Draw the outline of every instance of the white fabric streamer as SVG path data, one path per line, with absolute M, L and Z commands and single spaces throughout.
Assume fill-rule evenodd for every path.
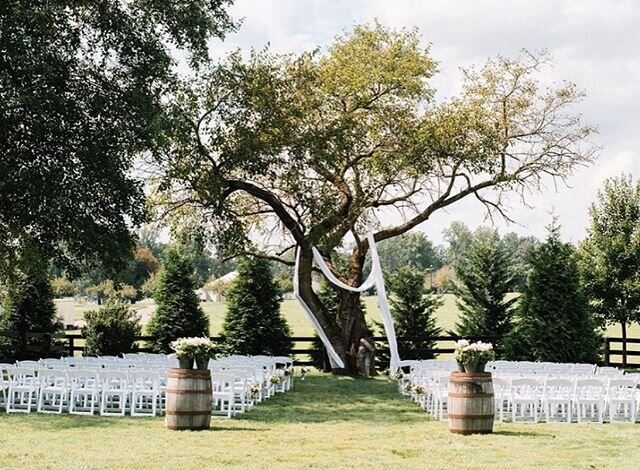
M 382 271 L 373 233 L 369 231 L 368 238 L 372 259 L 372 270 L 366 281 L 359 287 L 350 286 L 342 282 L 333 275 L 318 250 L 313 246 L 312 250 L 315 262 L 329 281 L 340 288 L 353 292 L 365 292 L 375 285 L 376 289 L 382 318 L 390 349 L 390 369 L 394 372 L 398 369 L 400 361 L 394 327 L 388 304 Z M 343 368 L 344 364 L 328 339 L 321 326 L 309 308 L 299 294 L 299 283 L 298 278 L 300 250 L 298 247 L 296 258 L 295 270 L 293 283 L 294 287 L 294 294 L 302 306 L 321 339 L 327 350 L 332 366 Z
M 299 247 L 296 254 L 295 271 L 293 281 L 294 294 L 304 310 L 319 336 L 327 351 L 331 364 L 332 368 L 344 368 L 345 366 L 342 360 L 335 350 L 318 321 L 312 312 L 299 294 L 299 282 L 298 277 L 299 271 L 300 249 Z

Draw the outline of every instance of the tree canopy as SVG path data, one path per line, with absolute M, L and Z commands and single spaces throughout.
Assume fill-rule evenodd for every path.
M 176 84 L 175 69 L 177 55 L 182 53 L 194 68 L 206 61 L 208 38 L 222 36 L 235 27 L 225 11 L 229 0 L 149 1 L 145 0 L 43 1 L 30 2 L 7 0 L 0 3 L 0 178 L 0 261 L 5 269 L 15 261 L 15 255 L 25 243 L 35 240 L 48 253 L 68 262 L 84 259 L 99 259 L 108 267 L 117 266 L 133 247 L 129 231 L 130 225 L 140 224 L 145 214 L 142 183 L 132 171 L 132 162 L 143 152 L 154 151 L 161 143 L 158 138 L 164 101 Z
M 584 96 L 571 82 L 545 87 L 538 80 L 549 60 L 545 54 L 525 52 L 517 58 L 497 57 L 481 68 L 465 70 L 461 94 L 441 103 L 434 103 L 434 91 L 429 82 L 437 68 L 417 30 L 392 30 L 376 24 L 359 26 L 339 37 L 325 51 L 317 50 L 296 55 L 277 55 L 264 50 L 245 57 L 239 52 L 233 53 L 182 91 L 174 107 L 177 124 L 166 137 L 172 144 L 155 160 L 165 175 L 157 180 L 155 199 L 180 227 L 202 227 L 232 252 L 255 251 L 258 244 L 273 258 L 292 246 L 300 247 L 300 293 L 346 361 L 365 332 L 365 318 L 352 294 L 344 292 L 337 316 L 331 316 L 311 288 L 312 245 L 318 246 L 327 261 L 349 233 L 355 240 L 345 281 L 353 285 L 360 284 L 368 243 L 363 234 L 372 227 L 376 242 L 399 236 L 426 221 L 435 212 L 468 197 L 474 197 L 492 213 L 505 214 L 502 197 L 506 193 L 525 195 L 540 188 L 544 178 L 563 180 L 577 167 L 590 163 L 596 150 L 584 142 L 593 131 L 570 108 Z M 268 249 L 274 235 L 287 241 L 276 249 Z M 396 224 L 389 215 L 395 212 L 402 216 Z
M 586 291 L 593 306 L 595 317 L 604 325 L 617 324 L 621 326 L 622 336 L 626 338 L 628 324 L 640 321 L 640 183 L 634 182 L 631 176 L 622 175 L 606 180 L 590 210 L 591 221 L 586 240 L 580 245 L 581 261 L 581 272 L 585 283 Z M 626 364 L 626 353 L 622 360 Z M 626 342 L 622 349 L 626 352 Z

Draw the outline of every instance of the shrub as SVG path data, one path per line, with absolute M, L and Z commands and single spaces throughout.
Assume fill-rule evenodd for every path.
M 57 277 L 53 279 L 52 278 L 51 283 L 53 292 L 55 298 L 71 297 L 76 295 L 77 289 L 71 281 L 64 277 Z
M 154 338 L 149 344 L 155 351 L 167 353 L 171 351 L 170 344 L 178 338 L 187 337 L 199 337 L 208 336 L 209 328 L 209 321 L 201 308 L 199 299 L 195 292 L 196 288 L 194 269 L 190 259 L 180 254 L 177 250 L 172 248 L 167 251 L 154 297 L 157 305 L 156 311 L 148 325 L 148 334 Z
M 6 349 L 5 359 L 10 361 L 41 358 L 59 354 L 56 343 L 49 337 L 28 337 L 26 333 L 42 333 L 50 335 L 62 332 L 62 324 L 58 318 L 53 298 L 53 292 L 48 275 L 48 263 L 37 248 L 30 247 L 21 255 L 20 266 L 7 283 L 7 290 L 0 319 L 0 329 L 11 330 L 18 333 L 17 337 L 4 340 L 3 349 Z
M 84 317 L 86 323 L 82 330 L 82 334 L 85 339 L 85 354 L 93 356 L 106 355 L 115 355 L 135 351 L 137 347 L 135 337 L 141 335 L 141 327 L 136 313 L 124 305 L 109 302 L 102 309 L 86 312 Z

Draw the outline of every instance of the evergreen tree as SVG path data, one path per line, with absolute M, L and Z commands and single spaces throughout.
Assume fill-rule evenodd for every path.
M 533 250 L 530 258 L 531 270 L 528 283 L 521 297 L 517 311 L 517 325 L 508 343 L 512 359 L 558 362 L 596 362 L 602 342 L 591 313 L 588 301 L 580 284 L 579 273 L 574 246 L 560 241 L 559 228 L 554 223 L 549 228 L 549 233 L 545 242 Z
M 454 267 L 458 282 L 452 284 L 452 290 L 457 298 L 456 302 L 461 313 L 460 322 L 456 324 L 457 334 L 461 336 L 482 337 L 492 338 L 496 347 L 500 350 L 503 338 L 511 331 L 513 309 L 516 298 L 507 299 L 506 295 L 512 290 L 512 277 L 510 267 L 510 257 L 496 230 L 486 230 L 480 233 L 476 233 L 465 257 L 461 257 Z
M 387 281 L 392 295 L 390 299 L 391 312 L 394 322 L 395 332 L 398 337 L 428 337 L 429 339 L 423 341 L 405 340 L 398 339 L 398 346 L 401 352 L 402 359 L 429 359 L 435 357 L 434 350 L 437 342 L 432 338 L 440 335 L 441 329 L 436 326 L 435 311 L 443 304 L 439 296 L 425 295 L 424 280 L 424 273 L 409 267 L 399 269 L 389 276 Z
M 62 332 L 62 325 L 57 316 L 55 305 L 53 301 L 54 295 L 50 280 L 48 276 L 48 262 L 39 250 L 33 246 L 27 246 L 20 257 L 18 269 L 7 283 L 7 290 L 0 319 L 0 329 L 12 331 L 18 333 L 17 337 L 8 338 L 3 341 L 3 346 L 5 359 L 10 361 L 30 359 L 37 359 L 59 353 L 50 337 L 27 337 L 26 333 L 39 333 L 54 334 Z
M 223 349 L 230 354 L 255 355 L 289 355 L 292 344 L 290 330 L 285 318 L 280 313 L 281 294 L 275 283 L 268 261 L 254 257 L 241 259 L 238 264 L 238 276 L 229 290 L 227 297 L 227 310 L 223 325 Z
M 155 313 L 148 325 L 148 334 L 154 338 L 149 345 L 157 352 L 170 352 L 170 343 L 180 337 L 208 336 L 209 328 L 209 321 L 201 308 L 199 299 L 195 292 L 196 286 L 194 269 L 190 259 L 182 255 L 175 249 L 169 249 L 166 254 L 157 287 L 154 296 L 157 306 Z

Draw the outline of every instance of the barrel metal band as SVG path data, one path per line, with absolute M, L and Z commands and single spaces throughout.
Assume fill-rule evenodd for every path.
M 494 418 L 494 414 L 473 415 L 471 414 L 464 415 L 452 414 L 448 414 L 448 418 L 451 419 L 492 419 Z
M 196 394 L 196 395 L 200 394 L 205 395 L 212 394 L 212 389 L 203 389 L 199 390 L 187 389 L 181 389 L 167 388 L 165 393 L 184 394 Z
M 206 416 L 210 415 L 211 411 L 212 410 L 190 411 L 184 411 L 166 410 L 165 414 L 169 416 Z
M 458 398 L 463 398 L 490 397 L 494 397 L 494 393 L 493 392 L 487 393 L 488 392 L 469 393 L 449 392 L 448 395 L 449 397 Z

